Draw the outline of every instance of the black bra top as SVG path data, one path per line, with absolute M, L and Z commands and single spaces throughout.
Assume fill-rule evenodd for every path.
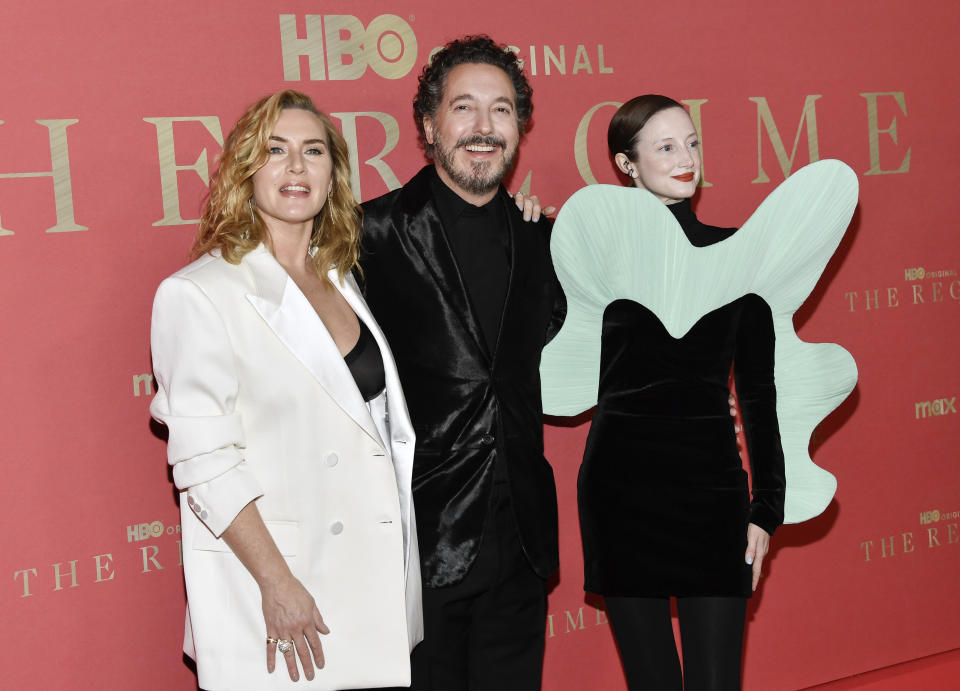
M 360 334 L 357 344 L 343 357 L 364 400 L 369 401 L 377 397 L 385 388 L 385 374 L 381 352 L 374 338 L 363 320 L 358 319 L 360 327 Z

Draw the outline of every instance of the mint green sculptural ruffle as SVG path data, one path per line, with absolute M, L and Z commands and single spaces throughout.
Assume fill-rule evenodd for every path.
M 702 316 L 751 292 L 763 298 L 772 310 L 775 334 L 775 375 L 778 417 L 786 469 L 785 523 L 796 523 L 816 516 L 827 507 L 836 489 L 835 477 L 813 463 L 807 451 L 813 428 L 849 395 L 858 379 L 854 358 L 838 344 L 801 342 L 793 327 L 793 315 L 813 289 L 844 234 L 857 203 L 858 183 L 855 173 L 839 160 L 825 160 L 803 167 L 775 189 L 737 233 L 725 240 L 704 248 L 692 247 L 672 214 L 654 195 L 642 190 L 597 184 L 577 191 L 562 208 L 554 227 L 551 246 L 554 264 L 567 298 L 568 312 L 564 326 L 542 354 L 541 369 L 544 412 L 551 415 L 575 415 L 597 405 L 603 310 L 617 299 L 630 299 L 651 309 L 674 339 L 683 336 Z

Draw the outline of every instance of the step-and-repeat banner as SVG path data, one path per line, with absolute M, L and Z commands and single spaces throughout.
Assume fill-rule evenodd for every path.
M 796 318 L 802 339 L 842 343 L 857 359 L 861 378 L 852 396 L 817 429 L 810 446 L 815 461 L 839 478 L 837 498 L 818 519 L 778 530 L 761 588 L 749 607 L 744 676 L 746 689 L 793 689 L 959 646 L 960 491 L 957 344 L 960 340 L 960 206 L 955 117 L 960 108 L 956 3 L 904 3 L 891 0 L 702 3 L 602 2 L 561 5 L 552 1 L 464 3 L 417 0 L 247 0 L 54 3 L 5 2 L 0 13 L 0 448 L 2 456 L 0 586 L 2 685 L 6 688 L 190 689 L 196 680 L 181 658 L 183 598 L 177 501 L 167 471 L 162 430 L 151 422 L 150 306 L 158 281 L 185 263 L 199 210 L 224 137 L 247 103 L 281 87 L 303 90 L 334 118 L 350 146 L 356 192 L 364 201 L 400 186 L 423 164 L 410 107 L 418 72 L 434 48 L 463 33 L 487 33 L 522 54 L 536 95 L 533 122 L 510 182 L 558 205 L 584 184 L 618 181 L 605 149 L 605 128 L 618 104 L 639 93 L 662 92 L 686 103 L 702 135 L 705 179 L 695 205 L 701 218 L 716 225 L 740 225 L 778 183 L 811 160 L 841 158 L 859 174 L 862 195 L 851 228 L 817 289 Z M 562 565 L 549 599 L 545 689 L 621 689 L 625 687 L 601 600 L 583 594 L 574 483 L 590 420 L 549 420 L 546 443 L 559 485 Z

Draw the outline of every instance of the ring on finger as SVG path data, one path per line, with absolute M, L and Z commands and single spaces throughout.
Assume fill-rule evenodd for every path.
M 271 636 L 267 636 L 266 641 L 267 645 L 274 644 L 278 643 L 279 639 L 276 638 Z
M 277 648 L 282 654 L 286 654 L 293 651 L 294 645 L 292 640 L 284 639 L 279 639 L 277 643 Z

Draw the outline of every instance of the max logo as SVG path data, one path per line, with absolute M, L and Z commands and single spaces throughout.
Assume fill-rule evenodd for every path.
M 310 81 L 327 80 L 356 80 L 363 76 L 369 66 L 378 75 L 387 79 L 398 79 L 407 75 L 414 66 L 417 56 L 417 41 L 411 26 L 398 16 L 387 14 L 377 16 L 365 27 L 357 17 L 350 15 L 305 15 L 303 19 L 305 30 L 302 36 L 297 32 L 297 15 L 279 14 L 279 21 L 284 81 L 301 81 L 301 57 L 307 57 Z
M 956 397 L 950 398 L 943 398 L 931 401 L 921 402 L 915 403 L 915 415 L 916 419 L 939 416 L 957 412 L 955 407 Z

